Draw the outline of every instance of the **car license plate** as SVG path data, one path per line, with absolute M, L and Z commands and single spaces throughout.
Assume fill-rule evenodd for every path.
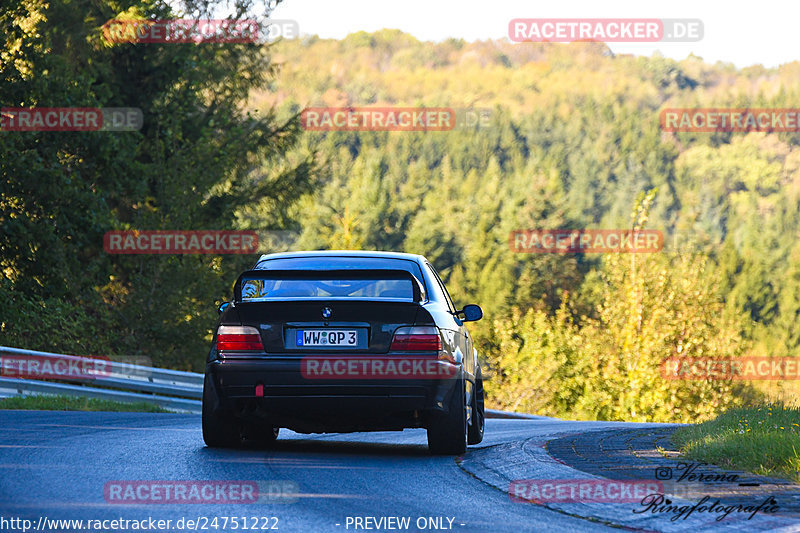
M 341 346 L 345 347 L 357 345 L 357 334 L 356 330 L 330 330 L 316 329 L 312 330 L 296 330 L 296 347 Z

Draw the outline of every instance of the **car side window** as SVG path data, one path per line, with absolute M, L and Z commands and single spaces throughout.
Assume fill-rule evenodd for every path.
M 450 311 L 454 313 L 456 309 L 450 296 L 444 284 L 436 271 L 430 263 L 425 263 L 428 268 L 437 282 L 439 286 L 447 304 Z

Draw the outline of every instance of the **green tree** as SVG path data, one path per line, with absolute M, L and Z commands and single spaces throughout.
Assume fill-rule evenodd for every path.
M 99 26 L 118 15 L 141 20 L 179 17 L 168 4 L 156 1 L 98 2 L 40 2 L 27 0 L 0 10 L 3 45 L 0 66 L 0 92 L 6 105 L 29 107 L 138 107 L 144 114 L 144 126 L 137 132 L 7 132 L 0 136 L 0 253 L 3 299 L 19 303 L 1 325 L 5 342 L 31 348 L 60 349 L 86 353 L 146 353 L 158 364 L 200 369 L 214 315 L 214 301 L 227 297 L 229 283 L 252 258 L 195 256 L 107 256 L 102 247 L 104 232 L 114 229 L 236 229 L 237 209 L 278 193 L 288 204 L 308 189 L 310 159 L 289 163 L 281 158 L 295 143 L 300 129 L 296 119 L 281 123 L 272 115 L 254 117 L 241 108 L 251 89 L 274 77 L 274 66 L 264 58 L 262 46 L 251 44 L 166 44 L 106 43 Z M 67 312 L 63 327 L 73 332 L 76 323 L 88 325 L 102 317 L 101 335 L 59 336 L 59 329 L 32 339 L 23 335 L 18 323 L 31 319 L 19 313 L 30 304 L 46 313 Z M 218 3 L 188 1 L 183 6 L 188 14 L 207 19 Z M 235 18 L 251 17 L 252 4 L 239 2 L 234 6 Z

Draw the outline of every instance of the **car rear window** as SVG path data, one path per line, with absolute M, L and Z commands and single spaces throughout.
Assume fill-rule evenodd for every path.
M 321 277 L 317 279 L 243 279 L 241 286 L 241 301 L 253 301 L 269 299 L 298 298 L 364 298 L 397 299 L 414 301 L 413 281 L 409 279 L 328 279 Z
M 324 255 L 323 256 L 287 257 L 270 258 L 259 261 L 254 268 L 253 271 L 270 270 L 320 271 L 335 270 L 354 270 L 358 271 L 369 270 L 373 271 L 392 270 L 404 270 L 416 278 L 422 291 L 423 299 L 427 298 L 428 289 L 420 265 L 414 260 L 392 257 L 372 257 L 343 255 L 339 256 Z M 371 291 L 378 294 L 377 296 L 353 295 L 353 297 L 381 297 L 386 298 L 390 296 L 379 296 L 383 293 L 388 295 L 390 291 L 399 293 L 403 290 L 396 283 L 392 285 L 376 285 L 372 288 L 364 287 L 365 291 Z M 244 295 L 241 296 L 245 302 Z

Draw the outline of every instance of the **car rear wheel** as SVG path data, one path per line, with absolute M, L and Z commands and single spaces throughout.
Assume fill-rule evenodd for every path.
M 483 382 L 480 368 L 478 368 L 474 392 L 471 403 L 472 409 L 472 419 L 468 429 L 468 444 L 473 445 L 478 444 L 483 440 L 485 423 L 484 396 Z
M 428 444 L 430 452 L 434 454 L 457 455 L 465 452 L 467 445 L 467 430 L 464 380 L 460 379 L 452 392 L 447 413 L 435 413 L 430 417 L 429 426 L 427 430 Z
M 236 447 L 241 445 L 241 437 L 239 427 L 233 418 L 226 415 L 219 407 L 219 401 L 210 383 L 210 379 L 207 375 L 204 382 L 202 405 L 202 428 L 203 438 L 207 446 L 212 448 L 221 447 Z

